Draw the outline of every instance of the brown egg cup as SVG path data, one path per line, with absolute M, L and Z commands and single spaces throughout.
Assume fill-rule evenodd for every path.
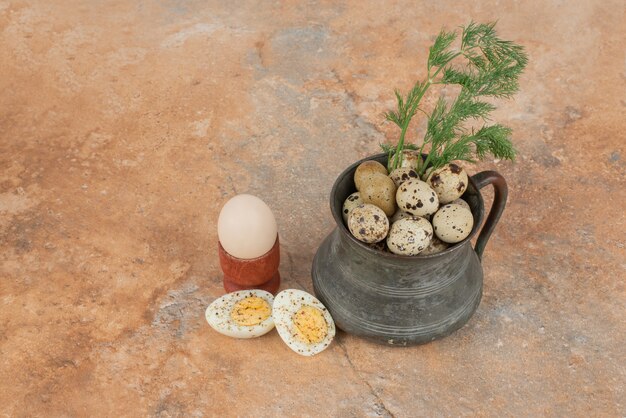
M 273 247 L 265 254 L 257 258 L 251 259 L 243 259 L 235 257 L 226 252 L 219 241 L 218 242 L 220 265 L 224 274 L 224 288 L 228 293 L 239 290 L 258 289 L 267 291 L 273 294 L 276 294 L 280 285 L 280 275 L 278 271 L 280 260 L 280 252 L 279 239 L 277 237 Z

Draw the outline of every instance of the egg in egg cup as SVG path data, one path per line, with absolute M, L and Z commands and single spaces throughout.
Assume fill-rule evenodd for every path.
M 280 285 L 280 275 L 278 271 L 280 259 L 280 249 L 277 224 L 274 216 L 269 206 L 258 197 L 247 194 L 240 194 L 228 200 L 220 212 L 218 219 L 218 249 L 220 264 L 224 274 L 224 287 L 227 292 L 252 289 L 259 289 L 267 291 L 275 295 Z

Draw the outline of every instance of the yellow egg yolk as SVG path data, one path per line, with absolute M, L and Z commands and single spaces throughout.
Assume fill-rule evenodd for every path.
M 313 344 L 321 342 L 328 335 L 328 326 L 321 310 L 310 306 L 304 306 L 293 315 L 292 320 L 295 326 L 295 334 L 298 339 L 307 344 Z
M 268 318 L 271 314 L 271 308 L 268 302 L 261 298 L 254 296 L 250 296 L 238 301 L 234 306 L 231 312 L 231 317 L 234 322 L 242 326 L 253 326 L 259 324 Z

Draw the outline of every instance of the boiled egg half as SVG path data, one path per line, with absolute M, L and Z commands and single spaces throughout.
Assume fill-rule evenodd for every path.
M 205 315 L 208 324 L 216 331 L 224 335 L 236 338 L 252 338 L 261 336 L 271 331 L 274 327 L 274 321 L 272 315 L 272 307 L 274 299 L 271 293 L 262 290 L 255 289 L 251 290 L 244 290 L 226 294 L 212 302 L 206 310 Z
M 295 289 L 289 289 L 281 292 L 275 297 L 272 316 L 278 332 L 280 336 L 290 349 L 303 356 L 312 356 L 322 351 L 328 347 L 335 335 L 335 324 L 330 314 L 321 302 L 309 293 Z

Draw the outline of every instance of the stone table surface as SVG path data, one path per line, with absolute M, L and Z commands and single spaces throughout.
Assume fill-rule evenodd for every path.
M 0 416 L 336 416 L 625 416 L 625 335 L 626 77 L 624 4 L 621 0 L 428 2 L 330 1 L 232 1 L 169 0 L 55 1 L 0 0 Z M 407 89 L 424 74 L 427 49 L 440 28 L 464 25 L 470 21 L 498 21 L 499 34 L 526 46 L 531 59 L 515 101 L 502 102 L 494 118 L 512 127 L 519 154 L 516 164 L 489 160 L 470 170 L 495 169 L 508 178 L 510 203 L 484 257 L 485 285 L 483 301 L 470 323 L 450 337 L 422 346 L 401 349 L 375 345 L 340 332 L 328 350 L 310 359 L 291 353 L 275 332 L 255 340 L 237 341 L 217 334 L 204 322 L 204 308 L 223 293 L 217 254 L 216 219 L 222 204 L 236 193 L 249 192 L 266 200 L 278 218 L 282 249 L 283 288 L 311 289 L 310 265 L 318 244 L 333 228 L 327 197 L 335 177 L 351 162 L 377 151 L 379 143 L 399 135 L 382 115 L 394 105 L 393 88 Z M 424 119 L 419 118 L 409 136 L 423 135 Z

